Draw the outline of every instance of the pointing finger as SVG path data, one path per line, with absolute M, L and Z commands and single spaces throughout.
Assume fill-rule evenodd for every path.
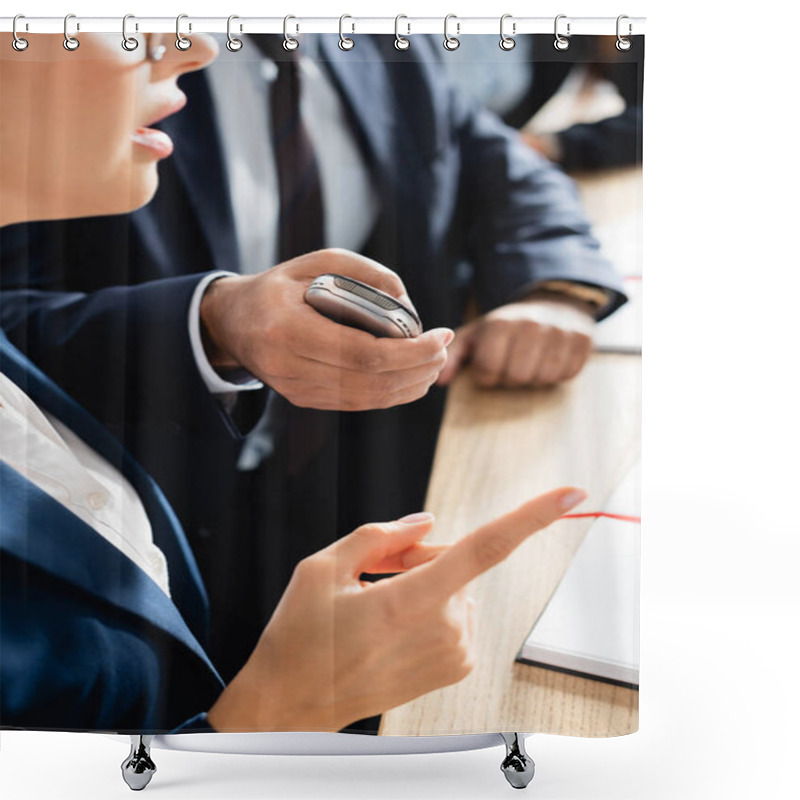
M 410 597 L 427 602 L 434 598 L 446 599 L 484 572 L 504 560 L 526 539 L 533 533 L 547 526 L 585 499 L 586 493 L 582 490 L 571 487 L 564 487 L 539 496 L 465 536 L 432 561 L 394 579 Z

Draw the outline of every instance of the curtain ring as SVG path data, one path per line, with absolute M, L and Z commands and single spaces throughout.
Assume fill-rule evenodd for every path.
M 567 15 L 560 14 L 555 17 L 554 28 L 554 33 L 555 37 L 554 44 L 555 49 L 561 51 L 565 51 L 570 47 L 569 37 L 571 34 L 571 23 L 568 21 L 566 26 L 567 32 L 566 38 L 559 33 L 559 21 L 562 19 L 567 19 Z
M 402 14 L 395 17 L 395 40 L 394 45 L 397 50 L 402 51 L 408 50 L 410 46 L 410 40 L 407 38 L 399 36 L 399 21 L 402 19 L 407 19 L 407 15 Z M 410 35 L 410 23 L 407 23 L 408 30 L 407 34 Z
M 289 20 L 295 20 L 296 16 L 288 15 L 284 17 L 283 30 L 284 40 L 282 44 L 284 49 L 289 52 L 296 50 L 299 46 L 299 40 L 288 35 L 288 26 Z
M 507 36 L 504 32 L 504 24 L 506 19 L 512 19 L 512 14 L 503 14 L 500 20 L 500 40 L 499 45 L 502 50 L 509 51 L 513 49 L 516 44 L 515 40 L 511 36 Z M 515 21 L 512 25 L 512 33 L 516 35 L 516 24 Z
M 176 39 L 175 46 L 178 50 L 185 51 L 191 47 L 192 43 L 190 39 L 182 35 L 180 29 L 180 24 L 182 19 L 188 18 L 188 14 L 179 14 L 176 19 Z M 191 22 L 188 29 L 191 31 Z
M 354 45 L 354 39 L 344 36 L 343 31 L 343 24 L 345 19 L 352 19 L 351 15 L 345 14 L 340 17 L 339 24 L 339 33 L 340 39 L 338 44 L 341 50 L 346 51 L 353 49 Z M 354 23 L 351 22 L 352 32 L 356 31 Z
M 66 50 L 71 51 L 77 50 L 80 44 L 79 40 L 75 37 L 71 36 L 68 31 L 68 24 L 70 19 L 76 18 L 76 14 L 66 14 L 64 21 L 64 39 L 63 46 Z M 79 31 L 79 24 L 76 23 L 76 31 Z
M 130 14 L 126 14 L 123 18 L 122 25 L 122 38 L 121 47 L 125 50 L 129 52 L 135 51 L 139 47 L 139 42 L 136 37 L 128 36 L 127 31 L 127 23 L 129 19 L 135 19 L 134 15 Z M 138 24 L 135 25 L 137 32 L 138 30 Z
M 19 19 L 23 19 L 27 18 L 23 14 L 19 14 L 13 17 L 12 29 L 13 37 L 12 46 L 16 51 L 21 52 L 27 49 L 29 43 L 27 39 L 19 37 L 17 33 L 17 23 Z M 27 22 L 26 24 L 26 30 L 27 28 Z
M 626 15 L 621 15 L 617 18 L 616 29 L 617 40 L 615 46 L 619 51 L 624 52 L 629 51 L 632 45 L 631 40 L 621 35 L 621 20 L 630 18 Z M 632 25 L 629 21 L 628 26 L 628 36 L 632 35 Z
M 232 36 L 231 29 L 231 21 L 240 18 L 236 15 L 232 15 L 228 17 L 227 24 L 227 39 L 226 46 L 229 51 L 233 52 L 237 52 L 242 49 L 243 44 L 242 40 Z
M 460 41 L 457 37 L 460 32 L 460 22 L 457 22 L 456 27 L 456 36 L 450 36 L 448 32 L 448 24 L 450 19 L 457 19 L 457 15 L 453 14 L 449 14 L 445 17 L 444 24 L 444 39 L 443 46 L 449 51 L 454 51 L 458 49 L 460 45 Z

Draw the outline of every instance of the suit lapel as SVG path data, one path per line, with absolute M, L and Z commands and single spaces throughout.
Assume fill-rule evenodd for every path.
M 3 514 L 0 523 L 0 545 L 4 551 L 62 581 L 68 581 L 88 593 L 132 614 L 145 619 L 182 642 L 216 673 L 205 652 L 179 612 L 176 606 L 152 580 L 128 558 L 57 501 L 25 478 L 4 462 L 0 462 L 0 494 L 3 498 Z
M 392 196 L 395 182 L 396 166 L 394 155 L 395 141 L 395 118 L 392 112 L 393 92 L 386 70 L 386 65 L 371 37 L 359 37 L 356 51 L 342 51 L 338 46 L 338 36 L 319 35 L 319 57 L 329 71 L 355 125 L 355 132 L 365 152 L 383 200 Z
M 157 485 L 128 453 L 119 441 L 84 409 L 67 395 L 7 341 L 6 337 L 0 333 L 0 366 L 3 372 L 23 390 L 43 409 L 56 417 L 105 459 L 121 471 L 134 487 L 143 503 L 152 527 L 154 543 L 162 550 L 169 564 L 171 594 L 174 601 L 198 636 L 205 637 L 207 633 L 207 599 L 196 563 L 178 521 Z

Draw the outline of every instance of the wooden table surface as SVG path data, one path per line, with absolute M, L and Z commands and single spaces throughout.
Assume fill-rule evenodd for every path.
M 468 373 L 462 373 L 450 389 L 425 507 L 438 517 L 431 541 L 449 542 L 542 491 L 564 484 L 581 485 L 590 496 L 578 510 L 599 510 L 638 455 L 640 444 L 640 394 L 641 358 L 637 355 L 596 353 L 576 380 L 545 390 L 480 390 L 473 385 Z M 477 626 L 478 655 L 473 673 L 458 684 L 427 694 L 384 715 L 380 735 L 437 735 L 499 731 L 542 732 L 594 737 L 626 734 L 638 729 L 638 691 L 514 662 L 516 656 L 537 617 L 560 580 L 593 520 L 561 520 L 528 540 L 508 560 L 473 582 L 472 591 L 478 603 Z M 606 251 L 622 274 L 640 274 L 641 208 L 641 170 L 631 168 L 578 180 L 586 208 Z

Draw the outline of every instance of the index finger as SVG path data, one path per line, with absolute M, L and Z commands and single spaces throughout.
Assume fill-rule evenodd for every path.
M 564 487 L 541 495 L 466 535 L 434 560 L 394 579 L 396 586 L 401 585 L 409 594 L 409 598 L 423 598 L 427 603 L 433 598 L 446 599 L 486 571 L 504 560 L 526 539 L 533 533 L 546 527 L 585 499 L 586 494 L 583 490 L 572 487 Z

